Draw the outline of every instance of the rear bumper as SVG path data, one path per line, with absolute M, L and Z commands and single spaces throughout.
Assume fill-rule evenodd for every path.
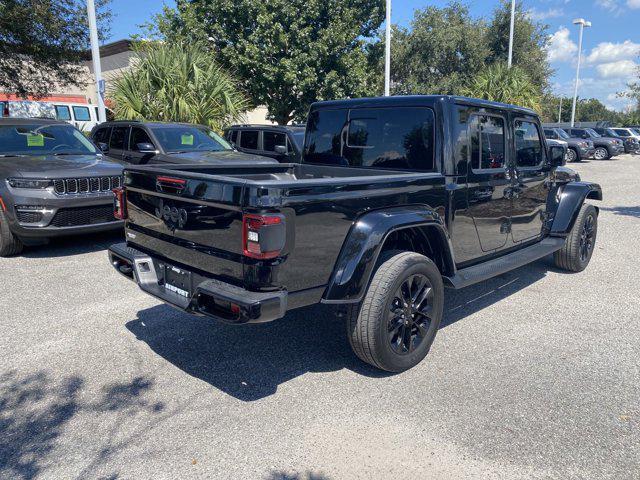
M 166 288 L 164 278 L 166 268 L 172 265 L 129 246 L 125 242 L 110 246 L 108 253 L 111 264 L 118 272 L 136 283 L 145 292 L 165 302 L 190 313 L 207 316 L 223 322 L 236 324 L 269 322 L 284 317 L 287 309 L 287 291 L 263 292 L 255 292 L 213 279 L 204 277 L 195 272 L 189 272 L 192 286 L 188 291 L 179 289 L 181 293 L 174 289 Z

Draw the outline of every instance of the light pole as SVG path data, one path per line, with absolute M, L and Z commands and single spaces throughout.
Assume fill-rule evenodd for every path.
M 571 127 L 574 127 L 578 89 L 581 58 L 582 50 L 583 32 L 585 27 L 591 27 L 591 22 L 587 21 L 584 18 L 574 19 L 573 24 L 579 25 L 579 35 L 578 54 L 575 85 L 574 88 L 574 93 L 572 106 L 571 123 Z
M 508 68 L 511 68 L 512 64 L 513 50 L 514 32 L 515 16 L 515 0 L 511 0 L 511 7 L 510 30 L 509 44 L 508 53 Z
M 563 99 L 564 98 L 560 97 L 559 106 L 558 123 L 561 123 L 562 121 L 562 113 Z
M 384 95 L 389 97 L 390 93 L 390 72 L 391 50 L 391 0 L 386 0 L 386 13 L 385 52 L 385 88 Z
M 104 82 L 102 81 L 102 77 L 100 57 L 94 0 L 87 0 L 87 8 L 92 58 L 94 73 L 98 102 L 98 122 L 106 122 L 106 112 L 104 102 Z

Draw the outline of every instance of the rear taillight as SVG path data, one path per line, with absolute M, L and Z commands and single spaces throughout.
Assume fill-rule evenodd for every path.
M 286 229 L 284 216 L 279 214 L 245 214 L 243 217 L 243 254 L 248 257 L 258 259 L 272 259 L 280 256 L 285 244 L 286 234 Z
M 121 220 L 125 220 L 127 218 L 126 201 L 126 195 L 125 191 L 123 187 L 119 187 L 112 190 L 114 197 L 114 217 Z

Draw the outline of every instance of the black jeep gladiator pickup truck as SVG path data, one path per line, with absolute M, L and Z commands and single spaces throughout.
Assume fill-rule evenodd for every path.
M 354 351 L 362 360 L 384 370 L 396 372 L 411 368 L 425 357 L 436 335 L 443 313 L 444 287 L 463 288 L 554 253 L 556 266 L 574 272 L 583 270 L 590 261 L 597 232 L 598 209 L 583 202 L 603 198 L 598 184 L 582 182 L 577 174 L 564 166 L 563 148 L 547 147 L 538 117 L 531 109 L 451 96 L 413 96 L 322 102 L 310 107 L 302 164 L 239 166 L 197 166 L 127 167 L 124 188 L 115 190 L 116 215 L 126 220 L 126 243 L 113 245 L 108 253 L 113 266 L 151 295 L 194 314 L 205 315 L 230 323 L 268 322 L 283 317 L 287 311 L 320 302 L 339 305 L 347 315 L 347 332 Z

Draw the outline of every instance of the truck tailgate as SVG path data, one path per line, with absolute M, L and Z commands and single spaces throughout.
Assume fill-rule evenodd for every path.
M 126 171 L 126 187 L 128 220 L 126 226 L 127 241 L 134 246 L 172 262 L 178 263 L 237 285 L 241 285 L 243 281 L 242 230 L 242 204 L 244 185 L 242 180 L 227 179 L 203 180 L 182 171 L 163 173 L 161 169 L 149 169 L 145 171 Z

